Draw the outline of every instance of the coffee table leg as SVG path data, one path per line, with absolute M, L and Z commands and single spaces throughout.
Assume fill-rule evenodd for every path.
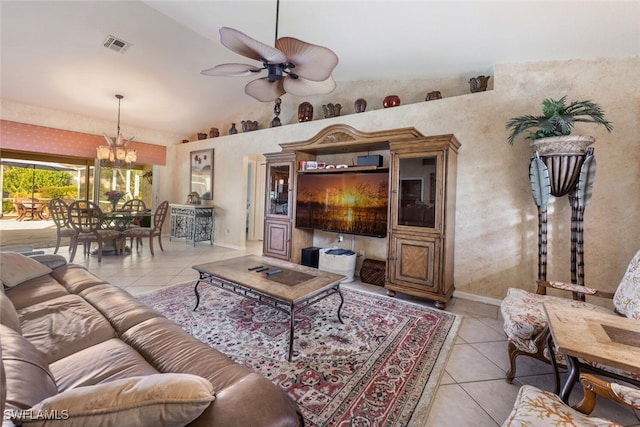
M 345 324 L 344 323 L 341 317 L 341 309 L 344 303 L 344 299 L 340 289 L 338 285 L 337 292 L 340 297 L 341 301 L 341 302 L 338 308 L 338 312 L 337 313 L 339 321 L 343 324 Z
M 577 358 L 572 356 L 567 356 L 565 355 L 569 369 L 569 374 L 563 387 L 560 396 L 561 400 L 568 405 L 569 397 L 574 385 L 578 379 L 580 373 L 580 369 L 579 362 Z
M 198 286 L 201 281 L 199 280 L 195 283 L 194 291 L 196 298 L 196 304 L 193 310 L 194 311 L 198 308 L 200 300 L 200 296 L 198 290 L 197 291 Z
M 293 309 L 293 307 L 291 307 L 290 316 L 290 325 L 289 342 L 288 361 L 291 362 L 292 360 L 293 349 L 294 331 L 294 319 L 295 313 Z

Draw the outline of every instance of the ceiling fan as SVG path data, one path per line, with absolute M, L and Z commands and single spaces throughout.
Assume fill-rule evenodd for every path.
M 263 71 L 267 70 L 267 76 L 259 78 L 248 83 L 245 87 L 245 93 L 262 102 L 273 101 L 286 92 L 299 97 L 330 93 L 335 89 L 336 84 L 331 74 L 339 61 L 337 56 L 331 49 L 302 41 L 291 37 L 278 38 L 278 26 L 279 0 L 277 0 L 276 17 L 275 48 L 260 42 L 235 29 L 224 27 L 219 30 L 221 43 L 230 50 L 243 56 L 253 59 L 262 63 L 262 67 L 246 64 L 235 63 L 221 64 L 209 69 L 203 70 L 200 74 L 212 76 L 246 76 L 257 75 Z

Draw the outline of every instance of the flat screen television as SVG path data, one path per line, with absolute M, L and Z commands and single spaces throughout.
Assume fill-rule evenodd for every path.
M 333 232 L 380 237 L 386 236 L 387 230 L 388 189 L 389 175 L 388 170 L 367 172 L 315 173 L 299 174 L 297 178 L 295 227 L 301 228 L 314 229 Z

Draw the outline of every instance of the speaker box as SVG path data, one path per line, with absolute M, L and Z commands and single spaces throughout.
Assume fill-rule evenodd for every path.
M 357 166 L 374 166 L 381 167 L 383 164 L 383 157 L 380 155 L 368 155 L 366 156 L 358 156 L 357 159 Z
M 319 255 L 320 247 L 310 247 L 302 249 L 301 260 L 301 264 L 305 266 L 313 267 L 314 268 L 318 268 L 319 260 Z

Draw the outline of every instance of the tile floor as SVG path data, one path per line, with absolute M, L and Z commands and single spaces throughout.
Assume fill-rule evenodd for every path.
M 491 427 L 501 425 L 509 414 L 519 388 L 523 384 L 530 384 L 553 391 L 553 376 L 550 366 L 527 357 L 518 359 L 518 375 L 512 384 L 507 384 L 504 379 L 508 364 L 505 339 L 498 307 L 458 298 L 453 298 L 446 310 L 463 316 L 457 339 L 446 366 L 427 420 L 412 420 L 412 425 L 441 426 L 460 426 Z M 181 239 L 170 242 L 167 237 L 163 238 L 165 252 L 155 248 L 156 256 L 152 258 L 146 246 L 126 256 L 105 256 L 100 264 L 95 256 L 83 257 L 80 250 L 74 262 L 85 265 L 90 271 L 135 295 L 198 278 L 191 265 L 243 255 L 247 253 L 261 254 L 261 242 L 253 242 L 245 252 L 199 242 L 195 248 Z M 640 411 L 635 412 L 603 399 L 599 401 L 593 414 L 613 420 L 625 426 L 640 426 Z M 385 294 L 384 289 L 376 286 L 355 282 L 345 285 Z M 397 294 L 396 298 L 402 298 L 430 306 L 428 301 Z M 578 402 L 582 390 L 574 390 L 571 401 Z M 67 247 L 62 247 L 58 253 L 68 256 Z M 52 248 L 45 248 L 45 253 L 52 253 Z

